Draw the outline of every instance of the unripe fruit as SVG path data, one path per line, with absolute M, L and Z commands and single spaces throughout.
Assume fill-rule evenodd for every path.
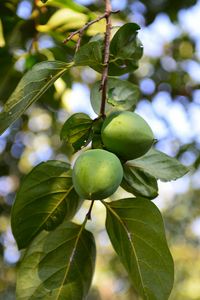
M 150 149 L 154 141 L 154 138 L 152 130 L 143 118 L 137 114 L 133 112 L 125 111 L 119 112 L 119 111 L 110 114 L 105 120 L 103 124 L 101 134 L 103 143 L 106 148 L 110 151 L 114 153 L 123 159 L 128 160 L 134 159 L 143 155 Z
M 72 178 L 74 187 L 76 191 L 82 198 L 87 199 L 94 200 L 98 200 L 106 198 L 113 194 L 117 189 L 122 181 L 123 175 L 123 169 L 120 160 L 114 154 L 104 150 L 98 149 L 89 150 L 81 154 L 77 159 L 74 166 L 72 174 Z

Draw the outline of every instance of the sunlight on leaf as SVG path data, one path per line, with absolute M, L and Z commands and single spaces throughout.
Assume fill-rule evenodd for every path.
M 5 42 L 3 30 L 3 25 L 1 19 L 0 20 L 0 47 L 4 47 L 5 46 Z
M 72 28 L 73 29 L 77 29 L 82 27 L 87 21 L 88 20 L 87 15 L 84 14 L 73 10 L 68 8 L 65 8 L 58 10 L 53 14 L 45 25 L 39 25 L 37 26 L 37 30 L 41 32 L 47 32 L 51 30 L 54 30 L 65 31 Z
M 69 8 L 75 11 L 80 12 L 88 12 L 88 9 L 84 6 L 79 4 L 72 0 L 50 0 L 46 3 L 48 4 L 46 5 L 53 6 L 61 8 Z
M 189 170 L 189 169 L 180 163 L 177 159 L 173 158 L 162 152 L 152 148 L 143 156 L 137 159 L 127 162 L 127 165 L 130 166 L 137 167 L 153 176 L 158 179 L 162 180 L 163 181 L 168 181 L 175 180 L 185 175 Z

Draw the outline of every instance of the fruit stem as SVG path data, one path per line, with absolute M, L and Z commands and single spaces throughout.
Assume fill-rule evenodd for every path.
M 104 56 L 103 63 L 104 67 L 101 80 L 101 84 L 100 89 L 102 92 L 101 102 L 100 115 L 103 117 L 105 117 L 105 109 L 107 94 L 107 90 L 108 72 L 109 66 L 110 46 L 110 41 L 112 25 L 111 20 L 111 15 L 112 9 L 111 5 L 110 0 L 105 0 L 105 13 L 106 25 L 106 29 L 104 43 Z
M 94 203 L 95 200 L 92 200 L 88 213 L 86 215 L 87 219 L 89 220 L 93 219 L 91 217 L 91 214 Z

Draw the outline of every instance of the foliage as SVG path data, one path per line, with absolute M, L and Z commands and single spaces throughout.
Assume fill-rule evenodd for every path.
M 144 299 L 168 299 L 170 293 L 173 285 L 173 261 L 168 249 L 168 248 L 165 238 L 164 229 L 160 213 L 153 203 L 147 199 L 141 198 L 128 198 L 106 204 L 107 212 L 106 227 L 113 246 L 129 274 L 129 275 L 133 282 L 135 287 Z
M 135 109 L 137 102 L 139 98 L 139 90 L 138 86 L 128 81 L 123 81 L 116 78 L 109 78 L 108 81 L 108 96 L 106 106 L 106 112 L 108 113 L 116 109 L 117 108 L 121 110 L 128 110 L 132 111 Z M 100 85 L 100 82 L 96 82 L 92 87 L 91 92 L 91 103 L 94 110 L 97 114 L 98 114 L 100 110 L 101 92 L 99 89 Z
M 74 150 L 77 151 L 88 144 L 92 140 L 93 132 L 93 120 L 86 114 L 81 113 L 77 113 L 77 114 L 72 115 L 64 124 L 61 131 L 60 136 L 62 140 L 64 140 L 73 146 Z
M 0 116 L 0 133 L 2 134 L 7 128 L 9 126 L 20 117 L 23 112 L 32 104 L 38 99 L 39 99 L 44 92 L 61 76 L 62 76 L 68 67 L 67 63 L 56 61 L 51 61 L 53 62 L 47 61 L 49 62 L 43 62 L 36 65 L 28 72 L 25 75 L 18 84 L 17 87 L 4 106 L 4 110 Z
M 79 197 L 73 189 L 70 165 L 66 163 L 58 161 L 49 161 L 40 164 L 33 169 L 24 179 L 18 192 L 16 198 L 14 205 L 13 205 L 11 217 L 13 233 L 16 239 L 19 249 L 27 247 L 30 242 L 38 233 L 44 229 L 47 230 L 52 230 L 58 226 L 65 219 L 71 219 L 76 212 L 82 202 Z
M 84 222 L 82 226 L 67 222 L 65 222 L 50 233 L 42 232 L 33 242 L 25 255 L 19 271 L 17 285 L 17 299 L 36 299 L 40 298 L 63 299 L 75 299 L 80 300 L 85 299 L 89 289 L 94 271 L 95 253 L 95 245 L 93 235 L 84 229 Z M 80 264 L 81 266 L 81 273 L 80 270 Z
M 72 224 L 71 220 L 82 202 L 74 190 L 71 181 L 71 167 L 67 162 L 50 160 L 37 166 L 22 179 L 12 210 L 12 229 L 19 248 L 27 248 L 19 269 L 17 284 L 17 299 L 25 299 L 41 297 L 58 297 L 85 299 L 91 283 L 95 261 L 95 246 L 92 234 L 84 229 L 86 222 L 81 225 Z M 95 18 L 94 14 L 85 7 L 78 5 L 72 1 L 47 1 L 46 6 L 39 5 L 33 9 L 39 13 L 39 18 L 32 16 L 30 20 L 15 18 L 16 1 L 9 1 L 11 5 L 1 4 L 0 15 L 2 24 L 0 36 L 1 42 L 5 41 L 5 47 L 0 48 L 2 72 L 5 76 L 0 85 L 1 101 L 5 103 L 0 116 L 0 133 L 11 127 L 4 133 L 11 132 L 8 142 L 10 148 L 18 130 L 27 131 L 28 123 L 32 104 L 38 100 L 38 106 L 46 109 L 57 120 L 61 96 L 57 91 L 55 82 L 65 82 L 67 87 L 71 86 L 75 76 L 80 76 L 80 66 L 90 67 L 101 74 L 104 68 L 103 59 L 104 44 L 101 38 L 91 41 L 89 31 L 82 37 L 82 45 L 74 57 L 73 40 L 64 46 L 62 41 L 66 32 L 79 28 L 86 22 Z M 188 170 L 175 159 L 153 148 L 148 153 L 137 159 L 123 163 L 124 177 L 121 186 L 127 191 L 133 194 L 137 198 L 121 199 L 115 202 L 103 202 L 107 211 L 106 227 L 115 251 L 127 270 L 135 289 L 146 299 L 168 299 L 173 283 L 173 264 L 166 242 L 162 219 L 158 210 L 150 200 L 154 199 L 158 193 L 157 179 L 164 181 L 174 180 L 184 175 Z M 137 36 L 139 26 L 134 23 L 126 23 L 117 30 L 111 40 L 106 115 L 114 110 L 135 110 L 139 98 L 139 89 L 135 72 L 143 51 Z M 81 112 L 73 115 L 49 129 L 48 136 L 60 135 L 66 146 L 55 146 L 58 153 L 67 155 L 67 146 L 75 153 L 92 142 L 92 148 L 103 148 L 100 134 L 103 118 L 93 119 Z M 70 25 L 64 22 L 52 25 L 52 17 L 63 8 L 73 12 L 76 20 L 79 13 L 79 21 L 72 21 Z M 91 86 L 91 103 L 95 112 L 99 114 L 101 102 L 101 82 L 98 81 Z M 37 48 L 37 32 L 41 35 L 49 33 L 54 43 L 51 50 Z M 24 65 L 24 75 L 13 66 L 16 61 L 16 52 L 12 51 L 19 44 L 25 53 L 22 58 Z M 10 169 L 9 154 L 1 160 L 1 171 L 4 176 Z M 174 96 L 179 95 L 183 86 L 182 82 L 174 84 L 174 74 L 170 73 Z M 155 8 L 152 16 L 153 7 L 146 3 L 150 22 L 155 16 Z M 168 74 L 157 62 L 158 74 L 162 73 L 163 82 Z M 166 284 L 163 289 L 157 282 L 159 276 L 164 276 Z M 13 174 L 21 175 L 17 168 L 17 159 L 15 159 L 12 169 Z M 77 264 L 82 265 L 83 279 L 81 278 Z M 154 74 L 153 78 L 158 82 L 159 75 Z M 176 76 L 177 80 L 182 81 L 184 76 Z M 53 278 L 54 284 L 49 276 L 57 271 Z M 150 271 L 152 267 L 156 270 L 155 275 Z M 30 53 L 27 45 L 31 41 Z M 114 77 L 124 75 L 123 79 Z M 24 28 L 30 28 L 25 33 Z M 146 269 L 145 264 L 151 265 Z M 123 20 L 123 11 L 120 15 Z M 142 286 L 143 281 L 147 287 Z M 140 240 L 145 236 L 145 241 Z

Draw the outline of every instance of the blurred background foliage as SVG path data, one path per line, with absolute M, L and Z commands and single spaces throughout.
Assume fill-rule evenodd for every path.
M 137 110 L 150 124 L 158 140 L 157 148 L 179 159 L 191 169 L 190 173 L 178 181 L 169 183 L 159 183 L 161 195 L 154 201 L 163 212 L 169 244 L 175 261 L 176 276 L 175 287 L 169 300 L 200 300 L 200 147 L 200 1 L 190 0 L 185 1 L 171 0 L 112 0 L 113 10 L 120 9 L 120 13 L 113 16 L 113 27 L 118 26 L 127 21 L 137 22 L 141 27 L 140 38 L 144 46 L 144 54 L 138 70 L 127 79 L 140 86 L 141 95 Z M 5 300 L 15 299 L 14 293 L 17 267 L 20 256 L 10 230 L 10 210 L 21 178 L 41 161 L 51 159 L 72 160 L 71 149 L 59 141 L 59 130 L 64 122 L 72 112 L 85 112 L 95 117 L 89 102 L 89 90 L 93 83 L 99 79 L 99 74 L 88 68 L 75 68 L 70 70 L 35 104 L 27 110 L 25 114 L 0 137 L 0 299 Z M 35 63 L 45 60 L 54 60 L 71 61 L 73 57 L 76 37 L 65 46 L 62 41 L 72 32 L 102 13 L 104 9 L 104 1 L 79 0 L 49 0 L 45 5 L 39 0 L 7 0 L 0 2 L 0 110 L 25 72 L 29 70 Z M 126 273 L 114 254 L 104 228 L 104 209 L 97 203 L 94 212 L 93 221 L 89 226 L 96 233 L 98 246 L 98 256 L 93 288 L 88 300 L 131 300 L 138 299 L 128 280 Z M 92 35 L 104 31 L 104 20 L 87 30 L 82 42 L 87 42 Z M 84 207 L 75 218 L 79 221 L 87 211 Z M 115 198 L 123 197 L 123 192 L 119 191 Z

